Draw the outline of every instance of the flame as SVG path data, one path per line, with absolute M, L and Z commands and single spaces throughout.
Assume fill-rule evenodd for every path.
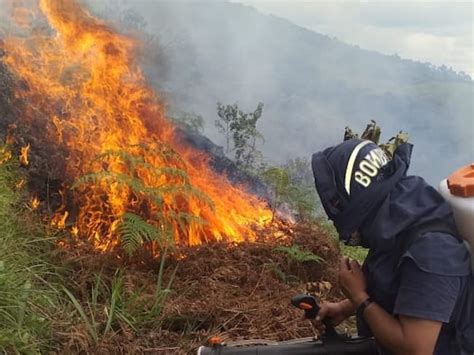
M 65 213 L 59 214 L 61 213 L 56 213 L 54 217 L 53 217 L 51 221 L 51 225 L 55 227 L 60 230 L 61 230 L 65 229 L 66 225 L 66 221 L 69 216 L 69 212 L 67 211 L 63 212 Z
M 25 166 L 27 166 L 29 163 L 28 156 L 30 148 L 30 147 L 29 143 L 27 146 L 21 147 L 20 158 L 20 163 Z
M 22 189 L 26 182 L 25 179 L 21 178 L 15 185 L 15 188 L 18 190 Z
M 10 150 L 5 146 L 1 146 L 3 147 L 0 147 L 0 165 L 1 165 L 6 162 L 12 158 L 12 154 Z
M 125 213 L 132 212 L 159 227 L 166 221 L 171 223 L 175 241 L 193 245 L 209 240 L 222 240 L 238 241 L 255 239 L 255 227 L 262 226 L 271 219 L 271 211 L 263 202 L 240 187 L 233 186 L 225 177 L 217 174 L 209 167 L 209 157 L 182 141 L 167 118 L 159 98 L 146 84 L 142 73 L 134 61 L 134 52 L 138 45 L 134 40 L 115 33 L 72 0 L 40 0 L 36 7 L 30 6 L 28 11 L 22 9 L 18 0 L 12 2 L 12 16 L 18 24 L 18 34 L 12 35 L 4 40 L 5 61 L 12 71 L 27 84 L 15 90 L 15 97 L 29 103 L 23 110 L 22 122 L 30 127 L 46 127 L 42 135 L 38 129 L 37 138 L 64 151 L 65 181 L 69 186 L 79 177 L 91 172 L 99 176 L 93 184 L 81 185 L 69 194 L 69 200 L 62 203 L 51 223 L 59 228 L 65 228 L 68 218 L 74 225 L 73 234 L 88 238 L 98 250 L 109 250 L 119 243 L 118 227 Z M 147 195 L 120 182 L 119 176 L 139 179 L 144 190 L 171 191 L 173 187 L 178 193 L 163 193 L 161 202 L 157 203 Z M 182 228 L 174 218 L 180 213 L 196 217 Z M 134 167 L 122 157 L 109 152 L 120 152 L 138 159 L 142 163 Z M 47 21 L 53 32 L 45 26 L 32 25 L 39 21 Z M 25 153 L 24 161 L 28 163 L 26 146 Z M 102 161 L 96 158 L 101 154 L 105 157 Z M 108 177 L 101 175 L 106 170 Z M 207 202 L 206 195 L 213 203 Z
M 39 199 L 36 197 L 35 197 L 31 199 L 29 205 L 32 210 L 36 210 L 39 207 L 40 203 Z

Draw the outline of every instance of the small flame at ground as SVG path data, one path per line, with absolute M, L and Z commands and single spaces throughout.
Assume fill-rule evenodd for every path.
M 32 198 L 29 204 L 30 208 L 33 210 L 35 210 L 39 207 L 40 203 L 39 199 L 37 197 L 33 197 L 35 198 Z
M 27 146 L 21 147 L 20 158 L 20 163 L 25 166 L 27 166 L 29 163 L 28 156 L 30 148 L 30 147 L 29 143 Z
M 6 147 L 0 147 L 0 165 L 6 162 L 12 158 L 12 154 L 10 150 Z
M 25 179 L 21 178 L 23 179 L 21 179 L 15 184 L 15 188 L 18 190 L 22 189 L 24 186 L 26 182 Z

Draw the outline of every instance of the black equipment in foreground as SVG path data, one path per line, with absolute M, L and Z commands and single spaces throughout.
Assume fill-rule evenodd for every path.
M 365 337 L 351 337 L 343 334 L 339 334 L 330 323 L 329 319 L 325 319 L 323 322 L 326 327 L 326 334 L 319 338 L 304 338 L 287 341 L 278 342 L 266 340 L 250 340 L 226 343 L 217 338 L 211 338 L 207 346 L 201 346 L 198 350 L 198 355 L 264 355 L 268 354 L 287 355 L 307 355 L 311 354 L 332 355 L 376 355 L 377 351 L 374 339 Z M 309 319 L 314 319 L 319 311 L 319 307 L 317 301 L 314 297 L 307 295 L 299 295 L 292 298 L 291 303 L 296 307 L 305 311 L 305 317 Z

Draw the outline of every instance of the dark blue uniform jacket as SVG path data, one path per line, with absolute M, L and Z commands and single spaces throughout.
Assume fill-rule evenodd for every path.
M 412 148 L 411 144 L 404 144 L 397 149 L 392 160 L 389 161 L 377 145 L 356 138 L 313 155 L 312 164 L 317 190 L 324 208 L 343 240 L 348 240 L 352 232 L 359 231 L 361 236 L 361 245 L 370 249 L 363 268 L 367 281 L 367 291 L 375 301 L 388 312 L 444 322 L 436 348 L 435 354 L 461 354 L 455 343 L 455 330 L 452 323 L 455 318 L 457 297 L 465 286 L 470 272 L 470 258 L 468 249 L 459 237 L 437 232 L 427 233 L 413 242 L 405 251 L 402 241 L 408 231 L 427 223 L 441 221 L 455 229 L 454 219 L 449 205 L 436 190 L 419 177 L 407 175 Z M 362 317 L 358 317 L 359 334 L 370 335 L 370 330 Z

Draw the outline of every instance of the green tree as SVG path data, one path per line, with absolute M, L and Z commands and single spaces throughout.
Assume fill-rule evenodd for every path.
M 271 202 L 273 215 L 272 222 L 274 217 L 276 210 L 283 207 L 285 204 L 292 208 L 300 220 L 307 220 L 313 218 L 317 205 L 317 198 L 311 178 L 308 174 L 309 164 L 307 160 L 301 158 L 297 158 L 291 160 L 281 167 L 271 167 L 267 169 L 260 175 L 265 183 L 270 187 L 272 194 L 272 200 Z
M 231 128 L 231 122 L 235 121 L 237 118 L 239 110 L 237 104 L 231 105 L 224 105 L 218 101 L 217 106 L 217 114 L 219 118 L 215 121 L 215 125 L 220 133 L 224 134 L 226 141 L 226 148 L 225 150 L 226 154 L 229 154 L 231 150 L 231 137 L 232 133 Z
M 262 159 L 262 154 L 257 148 L 257 140 L 263 140 L 263 136 L 258 130 L 256 126 L 258 121 L 262 115 L 263 111 L 263 103 L 259 103 L 255 111 L 246 113 L 239 109 L 238 104 L 230 105 L 224 105 L 218 101 L 217 108 L 217 114 L 219 118 L 215 122 L 217 129 L 225 136 L 226 142 L 226 154 L 230 154 L 231 150 L 234 154 L 234 159 L 237 165 L 242 168 L 248 170 L 255 170 L 256 163 Z

